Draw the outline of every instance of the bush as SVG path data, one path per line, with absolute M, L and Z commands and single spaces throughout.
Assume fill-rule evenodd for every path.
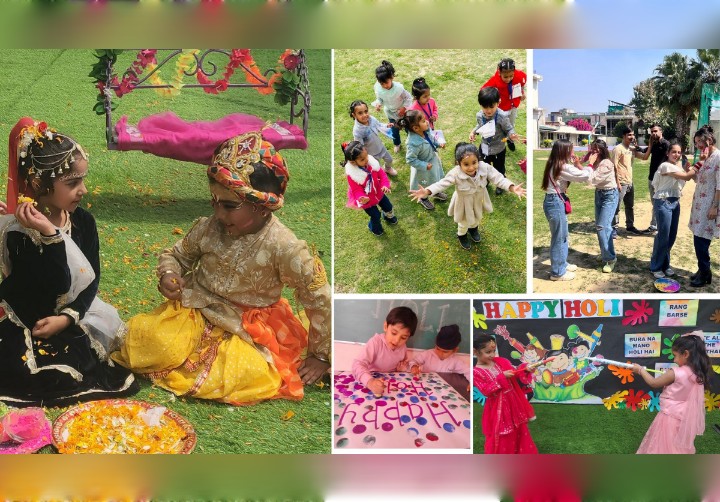
M 583 146 L 587 146 L 589 142 L 587 138 L 583 138 L 585 139 L 582 139 L 581 143 Z
M 542 142 L 542 146 L 546 148 L 548 148 L 552 147 L 553 141 L 550 139 L 544 139 Z

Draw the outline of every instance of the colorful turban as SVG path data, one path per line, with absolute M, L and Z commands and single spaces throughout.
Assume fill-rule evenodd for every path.
M 211 165 L 208 169 L 208 176 L 235 193 L 242 199 L 261 205 L 272 211 L 282 208 L 284 201 L 284 194 L 289 176 L 286 164 L 283 158 L 269 142 L 263 140 L 260 132 L 254 131 L 231 138 L 224 142 L 213 157 Z M 276 177 L 280 184 L 280 193 L 264 192 L 252 186 L 251 175 L 255 172 L 257 163 L 261 163 Z

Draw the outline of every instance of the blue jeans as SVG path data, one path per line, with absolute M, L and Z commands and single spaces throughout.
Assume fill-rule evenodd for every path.
M 614 248 L 614 241 L 612 237 L 613 221 L 619 198 L 619 191 L 616 189 L 601 189 L 595 191 L 595 222 L 602 261 L 609 262 L 616 259 L 616 254 Z
M 376 206 L 372 206 L 363 210 L 370 216 L 370 220 L 367 226 L 374 232 L 378 232 L 382 230 L 381 213 L 378 206 L 382 209 L 383 212 L 387 213 L 392 212 L 393 206 L 388 197 L 385 194 Z
M 565 213 L 564 202 L 558 194 L 546 194 L 543 205 L 544 212 L 549 224 L 551 235 L 550 253 L 551 267 L 551 274 L 555 276 L 561 276 L 565 274 L 567 266 L 568 246 L 568 227 L 567 216 Z
M 711 266 L 709 250 L 712 241 L 710 239 L 706 239 L 702 237 L 694 236 L 694 240 L 693 242 L 698 263 L 699 272 L 706 274 L 711 273 Z
M 393 127 L 391 129 L 392 136 L 394 145 L 397 146 L 401 145 L 400 128 L 395 125 L 397 120 L 393 119 L 389 119 L 389 123 L 393 124 Z
M 653 211 L 655 215 L 658 229 L 654 242 L 652 255 L 650 265 L 651 272 L 664 271 L 670 267 L 670 252 L 676 239 L 679 221 L 680 211 L 679 198 L 675 197 L 669 197 L 661 199 L 653 199 Z

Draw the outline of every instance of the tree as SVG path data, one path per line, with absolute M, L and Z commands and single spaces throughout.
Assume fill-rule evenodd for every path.
M 636 116 L 643 122 L 648 125 L 657 123 L 663 126 L 669 124 L 669 114 L 658 102 L 658 97 L 655 80 L 650 78 L 642 81 L 633 88 L 634 95 L 629 104 L 634 107 Z
M 592 131 L 593 129 L 592 125 L 585 119 L 581 118 L 576 118 L 567 122 L 567 125 L 575 128 L 580 131 Z
M 700 78 L 702 65 L 693 63 L 685 56 L 676 52 L 664 57 L 663 62 L 654 69 L 657 75 L 653 77 L 658 104 L 670 113 L 674 118 L 674 126 L 676 135 L 686 150 L 690 121 L 699 107 L 700 101 L 700 92 L 698 92 L 698 82 Z
M 621 140 L 623 136 L 622 132 L 626 127 L 630 127 L 627 123 L 623 121 L 619 121 L 615 126 L 613 130 L 613 135 L 614 133 L 615 137 Z

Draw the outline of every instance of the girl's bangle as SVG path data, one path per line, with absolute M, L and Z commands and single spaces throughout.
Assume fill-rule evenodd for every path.
M 178 274 L 173 270 L 167 269 L 158 274 L 158 278 L 161 279 L 166 275 L 170 273 L 174 273 Z

